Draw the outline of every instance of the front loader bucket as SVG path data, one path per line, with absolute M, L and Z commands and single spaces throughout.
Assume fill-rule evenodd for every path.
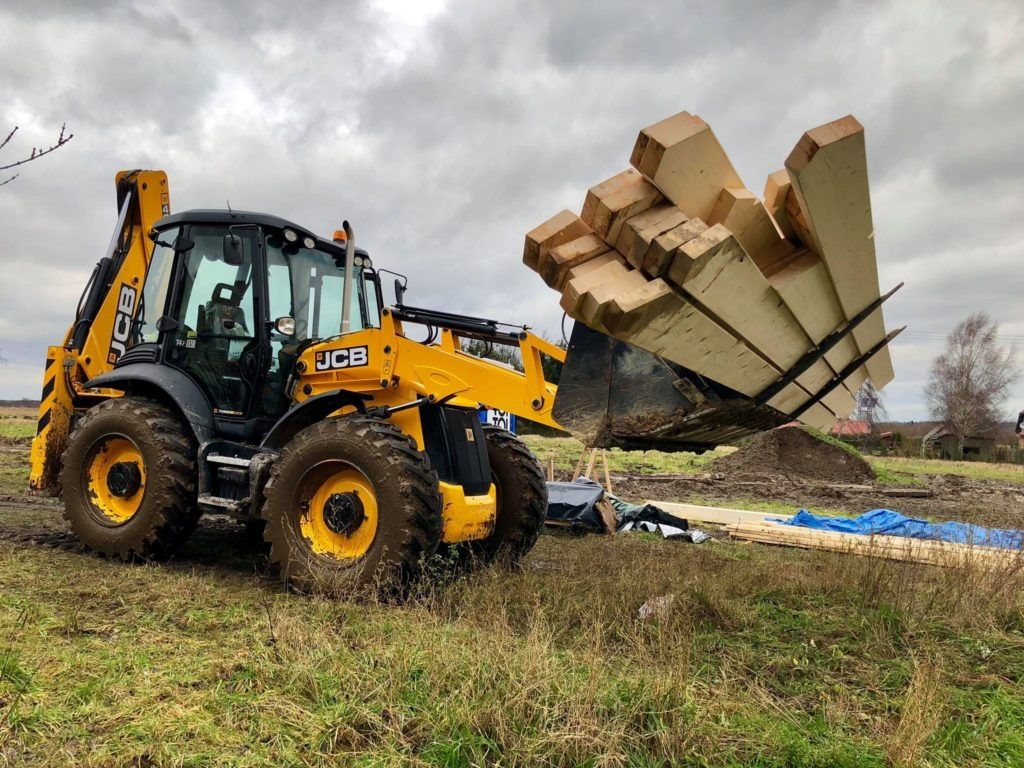
M 553 417 L 566 429 L 588 446 L 625 449 L 702 452 L 725 442 L 772 428 L 788 421 L 788 417 L 769 407 L 755 405 L 751 399 L 630 344 L 613 339 L 578 322 L 573 329 L 553 408 Z

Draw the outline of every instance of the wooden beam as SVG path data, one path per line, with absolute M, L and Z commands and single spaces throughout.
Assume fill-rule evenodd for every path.
M 570 270 L 611 250 L 606 242 L 592 232 L 583 236 L 549 249 L 541 258 L 538 271 L 547 285 L 559 291 L 563 290 L 566 279 Z
M 602 324 L 609 334 L 663 357 L 749 396 L 758 394 L 779 377 L 779 372 L 738 339 L 686 301 L 661 279 L 654 279 L 637 288 L 616 295 L 602 313 Z
M 626 272 L 625 263 L 617 252 L 610 252 L 578 266 L 569 271 L 560 304 L 564 311 L 575 319 L 580 319 L 579 311 L 585 294 L 591 288 L 600 284 L 621 278 Z
M 751 191 L 741 187 L 729 187 L 723 189 L 707 221 L 709 225 L 722 224 L 732 233 L 746 252 L 756 259 L 756 256 L 770 250 L 782 241 L 782 234 L 763 203 Z
M 806 132 L 785 161 L 793 192 L 806 221 L 808 245 L 820 255 L 827 268 L 846 320 L 860 312 L 880 295 L 876 260 L 863 127 L 850 115 Z M 885 336 L 883 313 L 880 307 L 853 332 L 854 338 L 862 353 Z M 865 365 L 875 387 L 883 387 L 894 377 L 888 350 L 883 350 Z
M 644 504 L 651 504 L 673 515 L 691 522 L 708 523 L 723 525 L 742 523 L 753 523 L 770 524 L 774 521 L 789 519 L 790 515 L 769 513 L 765 512 L 716 507 L 652 500 L 645 500 Z
M 589 190 L 585 201 L 581 218 L 596 233 L 611 245 L 615 243 L 623 226 L 628 219 L 658 204 L 664 199 L 662 193 L 657 188 L 635 173 L 625 172 Z
M 649 209 L 627 220 L 615 243 L 615 247 L 635 269 L 640 269 L 647 250 L 653 240 L 664 233 L 686 222 L 688 218 L 673 204 L 662 204 Z
M 646 275 L 652 277 L 662 277 L 666 274 L 679 247 L 706 231 L 708 227 L 701 219 L 695 218 L 687 221 L 654 238 L 649 245 L 643 257 L 641 266 Z
M 630 162 L 690 218 L 700 218 L 707 221 L 724 187 L 744 187 L 741 180 L 709 126 L 700 118 L 687 112 L 682 112 L 641 130 L 634 148 Z
M 970 568 L 1015 571 L 1021 566 L 1021 551 L 1017 550 L 877 534 L 871 535 L 824 531 L 794 526 L 742 521 L 725 525 L 732 537 L 741 540 L 810 549 L 818 549 L 854 555 L 908 562 L 924 563 L 944 567 Z
M 677 251 L 668 272 L 668 278 L 740 337 L 745 339 L 782 371 L 786 371 L 812 348 L 812 343 L 783 302 L 730 231 L 718 224 L 681 246 Z
M 540 262 L 550 249 L 588 234 L 592 231 L 578 216 L 568 210 L 564 210 L 529 232 L 526 236 L 524 251 L 523 262 L 533 270 L 538 271 Z
M 791 185 L 787 171 L 783 169 L 770 174 L 767 178 L 764 191 L 764 204 L 766 209 L 778 226 L 780 231 L 785 238 L 793 238 L 795 234 L 787 212 L 786 201 Z

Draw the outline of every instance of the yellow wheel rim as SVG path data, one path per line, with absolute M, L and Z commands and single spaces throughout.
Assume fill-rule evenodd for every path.
M 94 510 L 104 521 L 118 525 L 126 523 L 138 512 L 145 493 L 146 477 L 145 463 L 138 447 L 129 439 L 118 436 L 111 436 L 101 440 L 92 448 L 87 466 L 87 486 L 89 499 Z M 131 482 L 133 472 L 132 465 L 137 469 L 137 477 Z M 126 484 L 124 479 L 126 475 L 130 479 Z
M 301 533 L 314 553 L 340 560 L 352 560 L 367 554 L 374 540 L 378 525 L 378 510 L 376 494 L 370 481 L 358 470 L 348 467 L 331 473 L 318 484 L 313 483 L 307 497 L 300 500 L 302 515 L 299 522 Z

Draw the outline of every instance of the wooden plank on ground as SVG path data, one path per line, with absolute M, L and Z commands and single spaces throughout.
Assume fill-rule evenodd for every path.
M 827 268 L 846 319 L 852 318 L 880 295 L 871 210 L 863 127 L 850 115 L 806 132 L 785 161 L 793 193 L 806 220 L 808 245 L 820 255 Z M 852 333 L 862 353 L 885 337 L 883 313 L 880 308 Z M 886 348 L 865 365 L 875 386 L 881 388 L 893 378 L 891 359 Z
M 892 560 L 923 563 L 947 567 L 960 567 L 1016 571 L 1024 564 L 1024 553 L 1018 550 L 881 535 L 866 535 L 823 531 L 795 526 L 775 525 L 751 521 L 726 525 L 730 535 L 736 539 L 810 549 L 817 549 Z
M 689 217 L 708 220 L 722 190 L 727 187 L 744 187 L 741 180 L 708 124 L 698 117 L 687 112 L 682 112 L 643 129 L 638 137 L 630 161 L 633 166 L 649 179 L 677 206 Z
M 722 525 L 742 523 L 770 523 L 774 521 L 788 519 L 789 515 L 746 510 L 688 504 L 653 500 L 645 500 L 644 504 L 651 504 L 677 517 L 685 519 L 690 522 L 708 523 Z
M 538 271 L 539 265 L 546 252 L 554 247 L 578 238 L 591 232 L 590 227 L 585 224 L 580 217 L 568 210 L 564 210 L 526 234 L 523 262 L 533 270 Z

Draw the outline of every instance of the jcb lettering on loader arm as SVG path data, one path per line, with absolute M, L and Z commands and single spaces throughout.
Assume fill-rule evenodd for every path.
M 108 363 L 112 364 L 116 363 L 118 358 L 126 351 L 130 338 L 136 305 L 137 293 L 136 289 L 130 285 L 122 283 L 120 287 L 108 356 Z
M 72 327 L 48 358 L 40 427 L 32 448 L 31 485 L 62 494 L 69 525 L 90 548 L 126 559 L 168 557 L 185 540 L 204 511 L 232 515 L 261 530 L 280 577 L 302 590 L 334 592 L 407 583 L 441 547 L 465 565 L 523 556 L 537 539 L 546 511 L 546 487 L 540 465 L 521 441 L 504 430 L 481 424 L 476 413 L 482 403 L 557 428 L 551 414 L 557 388 L 542 376 L 541 354 L 563 361 L 565 352 L 526 331 L 485 319 L 399 306 L 385 308 L 379 277 L 366 251 L 341 245 L 274 215 L 203 209 L 170 215 L 167 179 L 162 171 L 128 171 L 117 174 L 119 222 L 110 250 L 97 266 Z M 524 361 L 524 374 L 467 353 L 461 345 L 466 338 L 517 347 Z M 411 324 L 426 326 L 432 343 L 411 340 L 404 329 Z

